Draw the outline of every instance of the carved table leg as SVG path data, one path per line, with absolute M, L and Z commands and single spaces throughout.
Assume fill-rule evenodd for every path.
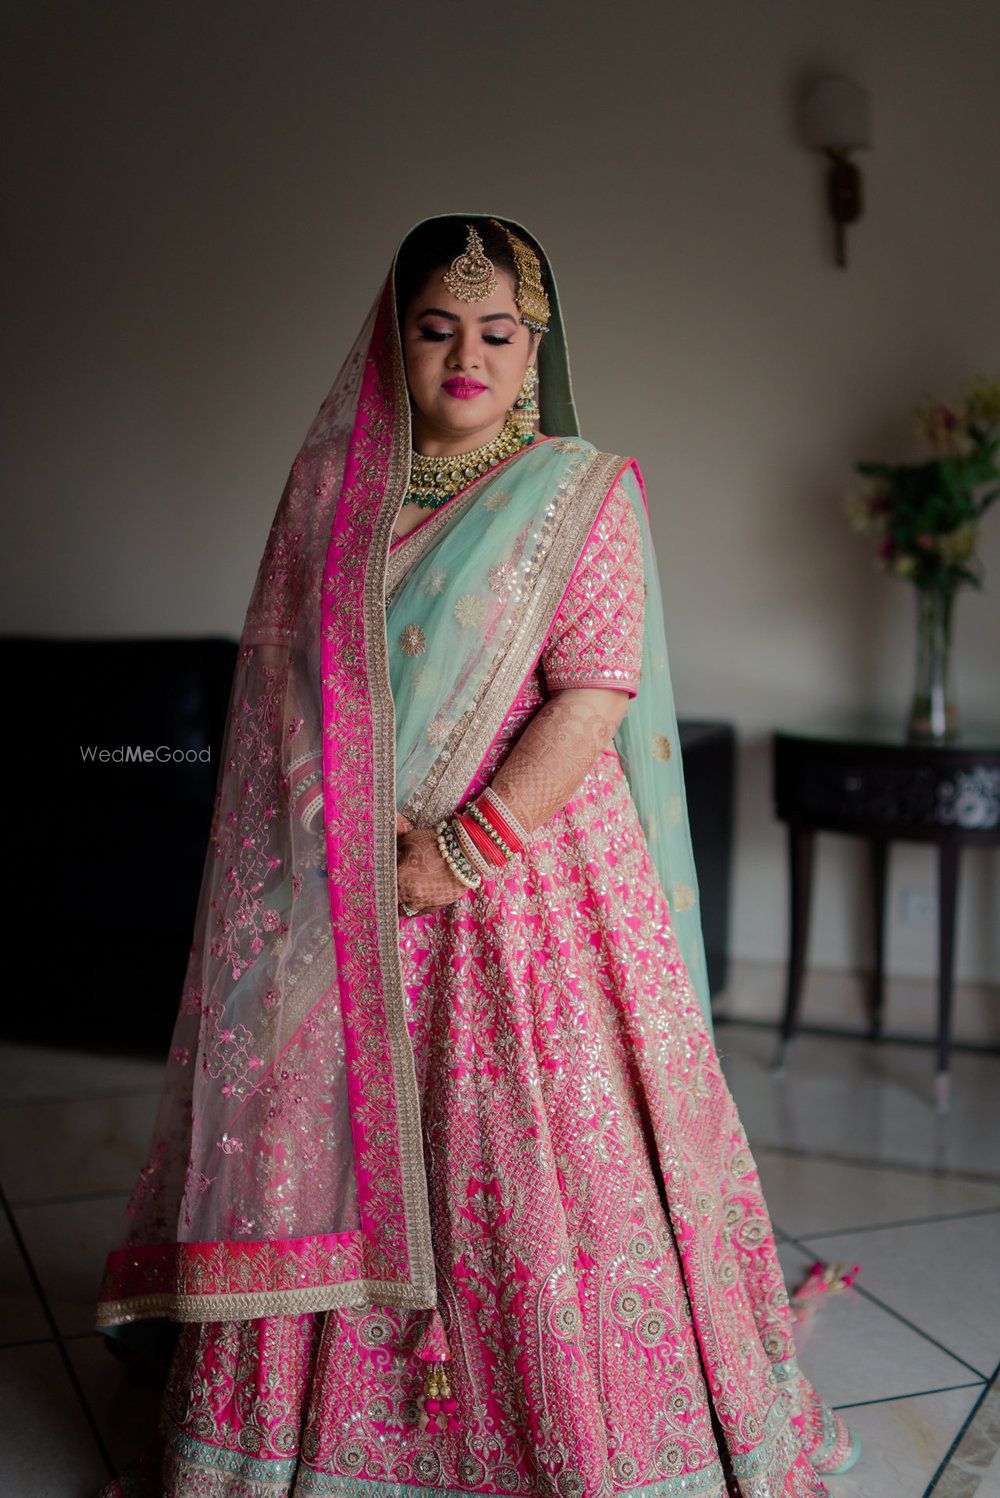
M 875 836 L 870 844 L 871 860 L 875 955 L 869 1002 L 870 1038 L 874 1040 L 881 1039 L 883 1024 L 885 989 L 884 962 L 885 954 L 885 916 L 889 845 L 887 839 Z
M 942 1113 L 947 1112 L 950 1105 L 950 1074 L 949 1069 L 953 987 L 953 977 L 960 846 L 957 842 L 943 841 L 939 847 L 939 919 L 938 942 L 939 949 L 938 968 L 938 1045 L 936 1091 L 937 1110 Z
M 815 834 L 811 828 L 789 824 L 790 902 L 790 948 L 785 1007 L 780 1039 L 773 1069 L 778 1075 L 784 1071 L 789 1047 L 796 1023 L 804 977 L 810 913 L 814 842 Z

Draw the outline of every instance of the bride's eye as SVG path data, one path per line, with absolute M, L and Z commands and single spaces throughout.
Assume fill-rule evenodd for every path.
M 450 336 L 447 332 L 423 327 L 418 330 L 421 338 L 431 341 L 439 342 Z
M 484 335 L 484 340 L 488 343 L 494 345 L 509 345 L 513 341 L 512 337 L 504 337 L 496 335 Z

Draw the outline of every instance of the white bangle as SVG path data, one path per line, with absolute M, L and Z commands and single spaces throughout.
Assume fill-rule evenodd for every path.
M 446 863 L 456 878 L 466 887 L 472 889 L 478 889 L 482 881 L 482 876 L 477 873 L 471 881 L 458 865 L 445 840 L 445 829 L 448 824 L 448 819 L 441 819 L 436 828 L 438 849 Z

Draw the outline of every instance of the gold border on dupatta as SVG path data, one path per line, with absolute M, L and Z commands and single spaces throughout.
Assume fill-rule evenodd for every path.
M 392 1058 L 397 1131 L 410 1282 L 379 1289 L 380 1304 L 433 1307 L 436 1303 L 436 1280 L 423 1149 L 419 1095 L 412 1045 L 406 1023 L 398 922 L 395 780 L 396 770 L 395 708 L 391 691 L 384 597 L 387 565 L 393 525 L 409 481 L 410 445 L 408 392 L 393 295 L 391 302 L 389 338 L 395 419 L 385 489 L 371 539 L 365 577 L 364 617 L 368 680 L 372 706 L 374 850 L 376 916 L 386 1024 Z

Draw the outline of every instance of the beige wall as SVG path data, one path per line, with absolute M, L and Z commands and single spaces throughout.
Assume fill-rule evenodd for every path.
M 784 0 L 466 6 L 198 1 L 86 4 L 19 0 L 7 84 L 13 150 L 5 188 L 13 426 L 3 628 L 56 633 L 238 632 L 259 554 L 292 456 L 379 284 L 399 235 L 426 213 L 466 209 L 507 213 L 534 228 L 554 259 L 565 309 L 583 433 L 599 445 L 638 455 L 650 485 L 679 714 L 733 719 L 742 738 L 734 947 L 746 961 L 780 959 L 786 939 L 784 840 L 769 808 L 767 736 L 774 723 L 857 705 L 903 715 L 913 659 L 912 590 L 877 575 L 838 508 L 852 457 L 908 452 L 907 408 L 925 389 L 946 392 L 975 370 L 1000 372 L 1000 113 L 997 109 L 1000 8 L 991 0 Z M 803 78 L 819 69 L 845 70 L 873 92 L 876 148 L 865 158 L 869 213 L 851 236 L 849 272 L 831 266 L 818 161 L 797 143 L 792 103 Z M 967 719 L 999 712 L 1000 506 L 984 538 L 987 590 L 961 596 L 957 624 L 957 695 Z M 832 969 L 850 967 L 863 932 L 863 861 L 853 841 L 822 839 L 813 960 Z M 968 856 L 962 898 L 959 976 L 986 981 L 1000 973 L 1000 872 L 995 854 Z M 933 887 L 930 850 L 904 846 L 896 855 L 889 959 L 896 974 L 929 972 L 934 933 L 901 925 L 895 905 L 901 886 Z

